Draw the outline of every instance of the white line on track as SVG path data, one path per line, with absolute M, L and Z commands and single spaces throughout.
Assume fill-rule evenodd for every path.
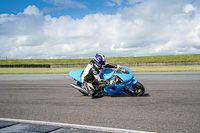
M 123 129 L 115 128 L 101 127 L 97 126 L 81 125 L 76 124 L 60 123 L 54 122 L 38 121 L 30 120 L 16 119 L 4 118 L 0 118 L 0 121 L 16 122 L 20 123 L 33 124 L 41 125 L 52 126 L 56 126 L 69 128 L 73 128 L 86 130 L 99 131 L 104 132 L 121 133 L 153 133 L 151 132 L 141 131 L 133 130 Z

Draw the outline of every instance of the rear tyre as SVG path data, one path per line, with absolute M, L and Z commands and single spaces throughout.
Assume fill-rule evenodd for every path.
M 145 90 L 144 86 L 139 82 L 137 80 L 137 83 L 132 85 L 133 89 L 132 91 L 127 85 L 124 89 L 124 90 L 128 95 L 133 96 L 142 96 L 144 94 Z

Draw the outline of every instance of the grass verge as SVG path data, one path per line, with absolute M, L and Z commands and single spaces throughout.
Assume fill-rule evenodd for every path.
M 0 74 L 55 74 L 68 73 L 72 70 L 83 69 L 85 68 L 0 68 Z
M 143 62 L 172 62 L 189 61 L 200 61 L 200 54 L 195 54 L 193 55 L 176 55 L 158 56 L 150 56 L 132 57 L 116 57 L 106 58 L 107 62 L 114 63 L 118 63 Z M 76 64 L 87 63 L 93 58 L 83 58 L 81 59 L 16 59 L 0 60 L 0 65 L 8 65 L 25 64 Z
M 55 74 L 68 73 L 72 70 L 85 69 L 83 68 L 0 68 L 0 74 Z M 139 67 L 130 67 L 130 69 L 134 72 L 187 72 L 196 71 L 200 71 L 200 66 L 143 66 Z
M 130 69 L 134 72 L 191 72 L 200 71 L 200 66 L 196 65 L 192 65 L 194 66 L 146 66 L 134 67 L 130 67 Z

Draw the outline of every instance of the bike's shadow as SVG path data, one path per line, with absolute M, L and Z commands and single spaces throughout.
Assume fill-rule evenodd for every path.
M 125 93 L 126 94 L 116 94 L 110 97 L 137 97 L 137 96 L 131 96 Z M 150 94 L 148 93 L 143 94 L 142 96 L 138 96 L 140 97 L 150 97 Z
M 118 94 L 112 95 L 114 96 L 108 95 L 98 96 L 92 99 L 97 99 L 105 97 L 126 97 L 135 98 L 133 97 L 138 98 L 140 98 L 136 96 L 131 96 L 125 93 L 123 94 Z M 146 93 L 141 96 L 140 97 L 150 97 L 150 94 L 148 93 Z M 81 96 L 85 96 L 87 95 L 83 95 Z

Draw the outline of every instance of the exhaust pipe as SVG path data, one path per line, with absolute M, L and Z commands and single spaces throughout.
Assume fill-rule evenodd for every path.
M 70 86 L 78 90 L 83 93 L 83 94 L 88 95 L 88 92 L 86 90 L 79 86 L 75 84 L 70 84 Z

